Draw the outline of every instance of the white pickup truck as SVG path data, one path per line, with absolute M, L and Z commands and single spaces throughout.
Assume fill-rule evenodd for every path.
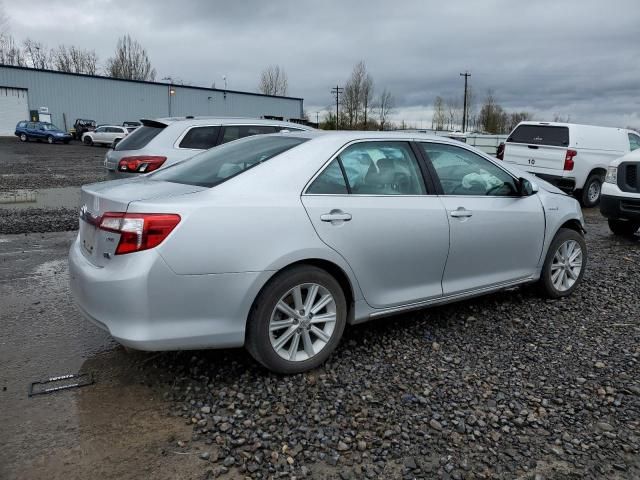
M 633 131 L 619 128 L 603 127 L 566 123 L 526 121 L 517 125 L 506 140 L 502 158 L 505 162 L 517 164 L 522 168 L 552 183 L 568 193 L 573 193 L 585 207 L 593 207 L 599 203 L 602 187 L 609 164 L 614 160 L 630 152 L 636 146 L 640 144 L 640 135 Z

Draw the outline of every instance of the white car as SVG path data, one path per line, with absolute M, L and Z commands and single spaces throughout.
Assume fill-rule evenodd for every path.
M 609 166 L 602 192 L 600 207 L 601 212 L 608 220 L 610 229 L 615 235 L 632 236 L 640 227 L 640 142 L 633 145 L 634 151 L 616 160 Z
M 506 140 L 502 158 L 505 162 L 519 165 L 527 171 L 544 179 L 569 193 L 573 193 L 585 207 L 594 207 L 600 200 L 601 188 L 609 165 L 612 161 L 630 152 L 640 141 L 640 135 L 633 131 L 624 129 L 564 123 L 527 121 L 519 123 Z
M 126 127 L 120 126 L 107 126 L 109 125 L 96 128 L 96 130 L 87 132 L 82 135 L 82 140 L 85 145 L 92 145 L 97 144 L 110 146 L 116 144 L 125 137 L 129 135 L 129 131 Z
M 283 131 L 296 132 L 313 130 L 312 128 L 296 123 L 267 119 L 220 117 L 174 117 L 151 120 L 147 119 L 141 120 L 142 126 L 137 128 L 129 137 L 107 152 L 104 163 L 109 179 L 116 179 L 148 173 L 191 157 L 204 150 L 238 139 L 259 134 L 269 134 Z

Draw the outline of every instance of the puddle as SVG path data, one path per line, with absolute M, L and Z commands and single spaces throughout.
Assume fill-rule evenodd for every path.
M 16 209 L 39 208 L 59 208 L 64 207 L 74 209 L 78 209 L 80 202 L 80 187 L 63 187 L 61 188 L 55 188 L 32 190 L 16 190 L 0 192 L 0 209 Z

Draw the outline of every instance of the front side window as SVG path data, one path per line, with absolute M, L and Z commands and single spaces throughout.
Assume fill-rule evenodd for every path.
M 247 170 L 307 141 L 309 139 L 277 136 L 258 136 L 244 139 L 203 152 L 186 161 L 174 165 L 150 175 L 153 180 L 158 180 L 184 184 L 201 186 L 211 188 Z
M 466 149 L 451 145 L 421 142 L 420 147 L 431 162 L 436 172 L 445 195 L 505 196 L 515 196 L 519 193 L 515 180 L 507 173 L 486 159 Z
M 633 151 L 639 148 L 640 148 L 640 136 L 629 132 L 628 136 L 630 145 L 630 150 Z
M 196 149 L 208 149 L 214 147 L 216 144 L 220 128 L 219 126 L 203 126 L 201 127 L 193 127 L 187 132 L 179 144 L 179 148 Z
M 276 132 L 276 128 L 272 126 L 262 125 L 231 125 L 224 127 L 223 139 L 221 143 L 225 143 L 249 136 L 261 134 L 268 134 Z

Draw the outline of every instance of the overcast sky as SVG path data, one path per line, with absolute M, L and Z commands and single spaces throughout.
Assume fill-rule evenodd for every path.
M 305 98 L 305 107 L 310 117 L 332 105 L 331 87 L 345 82 L 355 63 L 363 59 L 374 79 L 377 92 L 386 87 L 394 94 L 396 105 L 395 118 L 430 127 L 434 96 L 462 97 L 463 80 L 458 74 L 466 70 L 471 72 L 470 84 L 476 96 L 476 110 L 489 88 L 506 110 L 528 110 L 539 120 L 550 120 L 556 114 L 570 116 L 572 121 L 593 124 L 640 127 L 640 2 L 636 0 L 520 0 L 442 1 L 364 0 L 178 1 L 86 0 L 79 3 L 66 0 L 29 0 L 28 6 L 16 0 L 3 0 L 12 35 L 21 41 L 29 37 L 53 47 L 60 43 L 73 44 L 95 50 L 102 62 L 113 52 L 118 37 L 128 32 L 146 48 L 159 79 L 168 75 L 199 86 L 221 85 L 226 74 L 229 89 L 255 91 L 261 70 L 269 64 L 283 65 L 289 77 L 289 95 Z

